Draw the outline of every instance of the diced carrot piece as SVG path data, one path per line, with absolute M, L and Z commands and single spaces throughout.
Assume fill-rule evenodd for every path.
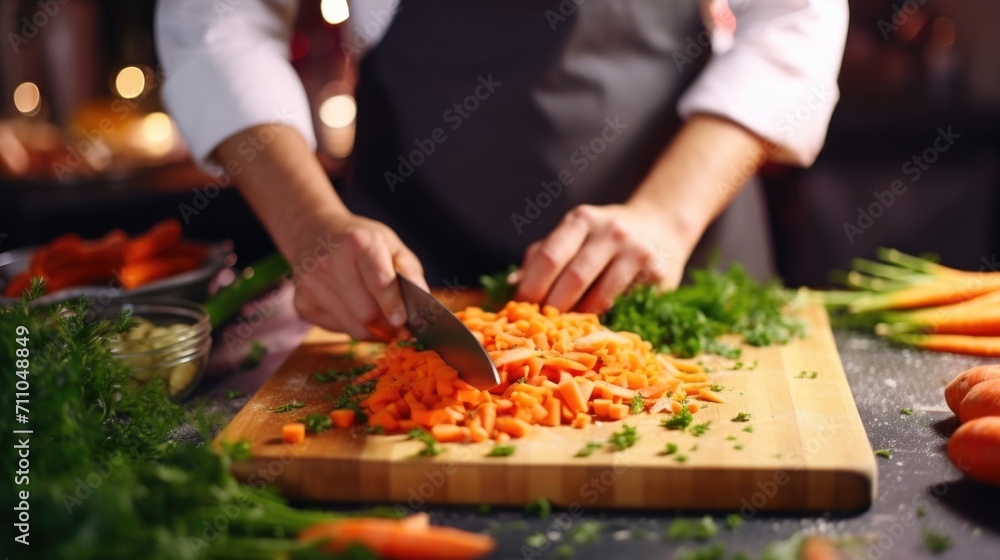
M 591 368 L 578 362 L 561 357 L 547 357 L 544 362 L 545 366 L 564 370 L 582 372 L 588 371 Z
M 304 442 L 306 434 L 306 427 L 304 423 L 298 422 L 282 425 L 282 438 L 285 443 L 292 444 L 299 444 Z
M 402 419 L 398 421 L 399 429 L 404 432 L 408 432 L 412 430 L 422 428 L 421 424 L 418 423 L 411 419 Z
M 537 356 L 530 357 L 527 362 L 528 370 L 528 376 L 531 377 L 537 376 L 541 374 L 542 368 L 545 362 L 541 357 Z
M 438 394 L 442 396 L 447 396 L 452 394 L 455 390 L 453 385 L 451 381 L 447 379 L 438 379 L 436 383 L 436 389 Z
M 592 419 L 590 415 L 582 412 L 577 412 L 572 422 L 572 427 L 576 429 L 581 429 L 585 427 L 591 423 Z
M 446 424 L 439 424 L 431 427 L 431 435 L 437 440 L 441 442 L 464 442 L 470 439 L 471 434 L 469 428 Z
M 514 407 L 514 402 L 508 399 L 502 398 L 494 401 L 498 408 L 498 410 L 506 410 L 510 409 Z
M 643 388 L 648 386 L 648 377 L 641 373 L 628 372 L 626 376 L 628 388 L 633 389 L 638 389 Z
M 493 439 L 499 444 L 503 444 L 510 440 L 511 436 L 507 433 L 498 431 Z
M 515 406 L 512 416 L 527 423 L 533 423 L 535 418 L 533 413 L 531 409 L 523 407 Z
M 586 402 L 590 401 L 592 396 L 595 384 L 590 380 L 586 378 L 582 377 L 577 377 L 573 380 L 580 385 L 581 396 L 583 401 Z
M 487 433 L 492 433 L 495 426 L 495 422 L 497 417 L 497 404 L 491 402 L 481 404 L 477 407 L 476 418 L 480 419 L 483 427 Z
M 580 385 L 571 379 L 558 384 L 558 388 L 568 407 L 575 412 L 585 412 L 587 409 L 587 405 L 582 393 Z
M 560 401 L 553 397 L 549 397 L 544 403 L 544 407 L 548 413 L 539 421 L 542 425 L 554 427 L 560 425 L 562 417 L 561 410 L 562 406 Z
M 708 388 L 703 388 L 698 390 L 699 398 L 711 402 L 720 403 L 724 403 L 724 399 L 715 392 Z
M 510 435 L 511 437 L 516 438 L 524 437 L 530 429 L 530 425 L 526 422 L 517 418 L 505 416 L 501 416 L 496 419 L 496 425 L 499 430 Z
M 593 402 L 594 412 L 597 416 L 604 417 L 609 417 L 609 412 L 612 401 L 609 399 L 594 399 Z
M 701 407 L 697 402 L 688 402 L 687 407 L 688 411 L 692 413 L 692 414 L 697 412 Z
M 673 401 L 671 404 L 671 412 L 674 414 L 680 413 L 683 409 L 684 407 L 681 403 L 677 401 Z
M 629 406 L 622 404 L 610 404 L 608 411 L 608 417 L 613 420 L 619 420 L 624 418 L 628 416 L 629 412 Z
M 383 410 L 369 417 L 368 424 L 373 427 L 379 426 L 383 428 L 385 432 L 390 432 L 395 431 L 398 427 L 398 421 L 394 418 L 387 411 Z
M 598 379 L 595 383 L 595 390 L 600 391 L 603 398 L 611 399 L 617 397 L 629 401 L 635 396 L 635 391 L 622 386 L 615 385 Z
M 349 428 L 354 425 L 356 416 L 354 410 L 348 409 L 338 409 L 330 412 L 329 416 L 333 425 L 338 428 Z

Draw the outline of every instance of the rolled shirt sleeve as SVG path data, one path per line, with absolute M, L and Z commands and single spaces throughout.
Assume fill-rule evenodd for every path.
M 164 104 L 176 121 L 196 162 L 207 168 L 213 168 L 210 155 L 223 140 L 247 128 L 264 124 L 280 123 L 296 128 L 314 150 L 316 142 L 308 99 L 301 81 L 289 62 L 289 39 L 298 6 L 297 0 L 245 0 L 232 6 L 228 3 L 203 0 L 159 0 L 157 7 L 155 30 L 158 52 L 166 74 L 166 81 L 161 93 Z
M 736 28 L 731 48 L 721 53 L 714 53 L 704 70 L 678 102 L 678 111 L 684 119 L 695 113 L 709 113 L 729 118 L 775 145 L 770 159 L 779 162 L 807 166 L 814 161 L 823 145 L 832 112 L 839 98 L 837 79 L 843 54 L 848 22 L 847 0 L 729 0 L 736 17 Z

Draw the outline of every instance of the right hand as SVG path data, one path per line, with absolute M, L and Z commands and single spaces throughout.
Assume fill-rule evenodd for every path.
M 317 218 L 302 224 L 286 254 L 298 278 L 294 307 L 303 318 L 331 331 L 348 333 L 355 340 L 387 340 L 405 326 L 407 313 L 396 277 L 397 272 L 426 289 L 422 266 L 416 256 L 406 247 L 393 230 L 381 223 L 351 213 L 333 218 Z

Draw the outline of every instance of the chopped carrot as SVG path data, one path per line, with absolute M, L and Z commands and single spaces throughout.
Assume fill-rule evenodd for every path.
M 471 439 L 471 433 L 469 428 L 446 424 L 439 424 L 431 427 L 431 433 L 434 438 L 440 442 L 464 442 Z
M 282 438 L 285 443 L 292 444 L 299 444 L 304 442 L 306 434 L 306 427 L 304 423 L 298 422 L 282 425 Z
M 381 427 L 386 432 L 392 432 L 398 428 L 398 421 L 390 414 L 384 410 L 382 410 L 371 416 L 368 420 L 369 425 L 373 427 Z
M 602 399 L 595 399 L 592 401 L 595 414 L 601 417 L 609 417 L 609 412 L 610 406 L 613 402 L 609 399 Z
M 711 402 L 718 403 L 724 403 L 725 401 L 717 393 L 713 391 L 709 388 L 702 388 L 698 390 L 698 395 L 700 399 Z
M 624 418 L 628 416 L 629 412 L 629 406 L 622 404 L 610 404 L 608 410 L 608 415 L 610 419 L 615 420 L 619 420 Z
M 518 438 L 522 437 L 528 433 L 530 429 L 530 425 L 526 422 L 520 419 L 507 416 L 501 416 L 496 419 L 496 425 L 498 429 L 514 438 Z
M 554 397 L 549 397 L 544 403 L 547 414 L 540 422 L 542 425 L 554 427 L 560 425 L 562 418 L 562 414 L 561 410 L 562 406 L 560 401 Z
M 336 428 L 348 428 L 354 425 L 356 417 L 354 410 L 346 409 L 338 409 L 330 412 L 329 414 L 331 421 Z
M 575 412 L 585 412 L 587 409 L 587 404 L 584 398 L 580 385 L 571 379 L 558 384 L 559 391 L 569 408 Z
M 576 429 L 582 429 L 591 423 L 592 419 L 590 415 L 581 412 L 577 413 L 572 422 L 572 427 Z

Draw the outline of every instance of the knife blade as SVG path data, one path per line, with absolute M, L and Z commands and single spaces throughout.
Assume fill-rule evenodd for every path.
M 499 375 L 486 350 L 465 324 L 433 296 L 401 275 L 397 275 L 407 312 L 407 324 L 412 334 L 428 348 L 437 351 L 446 363 L 458 371 L 459 375 L 464 381 L 481 390 L 488 390 L 500 384 Z

